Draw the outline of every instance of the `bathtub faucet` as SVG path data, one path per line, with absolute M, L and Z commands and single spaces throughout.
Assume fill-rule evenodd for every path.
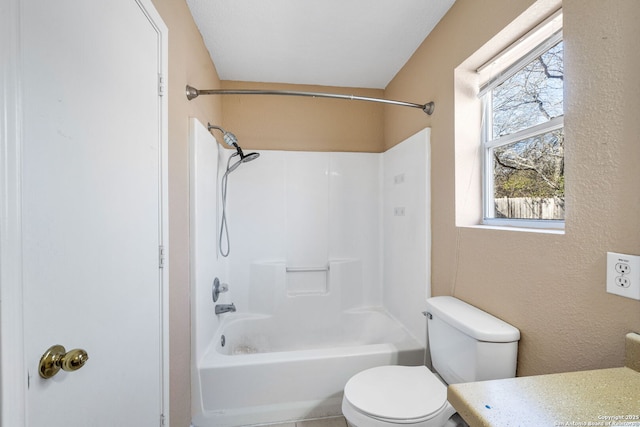
M 216 304 L 215 307 L 215 313 L 216 315 L 225 313 L 230 312 L 235 312 L 236 308 L 234 304 L 230 304 Z

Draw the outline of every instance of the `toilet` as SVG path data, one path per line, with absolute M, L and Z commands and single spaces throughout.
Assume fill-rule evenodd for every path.
M 425 366 L 381 366 L 365 370 L 353 376 L 345 385 L 341 411 L 351 427 L 443 427 L 464 425 L 447 399 L 447 384 L 516 377 L 517 350 L 520 333 L 517 328 L 469 304 L 450 296 L 428 298 L 426 311 L 429 349 L 435 374 Z

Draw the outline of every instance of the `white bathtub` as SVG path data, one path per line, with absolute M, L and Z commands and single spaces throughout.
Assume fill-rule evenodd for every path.
M 401 325 L 381 310 L 373 308 L 343 312 L 338 315 L 299 320 L 284 317 L 240 314 L 234 313 L 225 317 L 207 350 L 197 364 L 198 395 L 193 397 L 201 410 L 192 417 L 194 427 L 218 427 L 237 426 L 339 415 L 343 388 L 349 378 L 361 370 L 376 366 L 392 364 L 419 365 L 423 363 L 424 349 Z

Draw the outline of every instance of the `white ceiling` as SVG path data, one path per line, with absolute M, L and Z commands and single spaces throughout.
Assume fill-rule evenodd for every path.
M 456 0 L 186 0 L 222 80 L 307 84 L 384 89 Z

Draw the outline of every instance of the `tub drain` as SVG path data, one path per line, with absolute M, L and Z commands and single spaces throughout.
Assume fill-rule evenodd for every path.
M 226 343 L 226 340 L 225 335 L 221 335 L 221 346 L 224 347 Z

